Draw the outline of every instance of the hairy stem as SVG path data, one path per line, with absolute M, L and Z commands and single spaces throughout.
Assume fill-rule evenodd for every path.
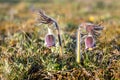
M 80 28 L 79 28 L 77 32 L 77 43 L 76 56 L 76 62 L 79 63 L 80 63 L 80 59 L 81 47 L 81 39 Z
M 60 49 L 60 54 L 59 54 L 62 58 L 63 53 L 62 48 L 62 43 L 60 33 L 59 27 L 56 21 L 55 24 L 57 31 L 58 38 Z

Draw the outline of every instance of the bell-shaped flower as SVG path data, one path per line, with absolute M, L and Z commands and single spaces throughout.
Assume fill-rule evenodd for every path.
M 55 37 L 51 30 L 51 29 L 48 28 L 48 32 L 46 36 L 45 37 L 45 44 L 48 48 L 49 47 L 55 46 Z
M 95 45 L 95 41 L 92 35 L 89 33 L 85 39 L 85 49 L 90 50 L 92 50 L 93 49 Z

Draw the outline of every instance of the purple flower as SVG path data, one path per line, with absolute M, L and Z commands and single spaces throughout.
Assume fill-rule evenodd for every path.
M 94 29 L 93 25 L 87 25 L 85 29 L 86 29 L 87 32 L 93 34 Z
M 45 37 L 45 43 L 47 47 L 50 47 L 55 46 L 55 38 L 53 34 L 49 28 L 48 29 L 48 33 Z
M 48 34 L 47 34 L 45 38 L 45 42 L 47 47 L 50 47 L 55 46 L 55 39 L 54 35 Z
M 91 33 L 92 35 L 95 34 L 96 30 L 97 31 L 103 30 L 103 26 L 102 28 L 101 26 L 90 23 L 83 23 L 79 26 L 88 33 Z
M 90 50 L 92 50 L 95 45 L 95 42 L 93 36 L 90 34 L 86 36 L 88 37 L 85 38 L 85 49 Z
M 92 32 L 94 29 L 94 24 L 90 23 L 83 23 L 79 26 L 83 29 L 81 30 L 84 30 L 88 33 L 92 33 Z

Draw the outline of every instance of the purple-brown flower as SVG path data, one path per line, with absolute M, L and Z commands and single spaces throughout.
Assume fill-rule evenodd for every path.
M 90 50 L 92 50 L 95 45 L 95 41 L 92 35 L 90 34 L 89 33 L 85 39 L 85 49 Z
M 37 19 L 37 22 L 38 20 L 40 24 L 48 24 L 49 25 L 54 24 L 54 26 L 57 31 L 57 34 L 60 48 L 59 46 L 59 49 L 60 53 L 59 54 L 61 58 L 63 53 L 62 47 L 62 43 L 61 39 L 60 30 L 57 22 L 55 22 L 57 21 L 52 18 L 48 16 L 41 10 L 39 10 L 38 15 L 39 15 Z M 49 47 L 56 45 L 55 44 L 55 38 L 53 34 L 48 33 L 45 38 L 45 44 Z
M 45 44 L 48 48 L 49 47 L 55 46 L 55 38 L 53 34 L 49 28 L 48 29 L 48 33 L 45 37 Z
M 91 33 L 93 36 L 96 32 L 97 31 L 103 30 L 103 26 L 102 28 L 101 26 L 90 23 L 82 23 L 80 26 L 81 29 L 86 31 L 87 33 Z

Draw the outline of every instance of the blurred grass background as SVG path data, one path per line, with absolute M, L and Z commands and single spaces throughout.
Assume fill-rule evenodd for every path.
M 78 26 L 81 22 L 92 22 L 97 24 L 101 22 L 99 21 L 104 21 L 104 26 L 107 27 L 107 26 L 110 27 L 106 29 L 111 29 L 112 32 L 105 33 L 109 34 L 110 38 L 107 39 L 109 39 L 114 37 L 114 39 L 116 35 L 120 33 L 118 28 L 120 24 L 119 19 L 119 8 L 120 3 L 116 0 L 105 1 L 99 0 L 94 1 L 94 0 L 85 1 L 79 0 L 65 0 L 58 1 L 54 0 L 48 1 L 50 0 L 29 0 L 31 1 L 24 0 L 26 1 L 20 0 L 15 1 L 13 0 L 9 0 L 7 1 L 1 0 L 0 7 L 1 8 L 0 15 L 0 20 L 1 24 L 0 25 L 1 33 L 5 31 L 10 32 L 12 32 L 20 30 L 24 26 L 27 31 L 31 31 L 31 28 L 35 28 L 34 27 L 35 15 L 30 11 L 32 7 L 34 7 L 38 9 L 42 9 L 45 10 L 46 13 L 57 20 L 61 28 L 63 33 L 67 32 L 72 35 L 75 33 Z M 13 16 L 15 18 L 12 20 Z M 111 28 L 113 27 L 114 29 Z M 30 30 L 27 29 L 29 29 L 30 27 Z M 103 34 L 105 35 L 104 32 Z M 9 24 L 6 24 L 7 23 Z M 12 28 L 12 31 L 11 30 Z
M 98 79 L 99 80 L 119 80 L 120 78 L 120 22 L 120 15 L 119 17 L 120 9 L 119 11 L 120 5 L 120 1 L 118 0 L 15 0 L 0 0 L 0 76 L 1 80 L 22 80 L 29 79 L 27 80 L 47 79 L 53 79 L 53 76 L 58 76 L 59 80 L 66 79 L 77 80 L 82 79 L 87 80 L 89 79 L 94 80 Z M 89 55 L 90 59 L 84 59 L 83 65 L 75 63 L 75 58 L 76 36 L 76 32 L 79 24 L 83 22 L 91 22 L 97 24 L 98 24 L 102 21 L 104 22 L 102 25 L 104 28 L 100 36 L 97 40 L 97 49 L 93 51 L 91 55 Z M 36 20 L 36 14 L 31 11 L 33 7 L 36 9 L 43 9 L 46 13 L 47 14 L 57 20 L 61 30 L 64 46 L 64 53 L 65 55 L 63 60 L 61 60 L 58 56 L 58 48 L 52 48 L 52 50 L 49 49 L 44 46 L 44 37 L 46 33 L 46 29 L 45 25 L 37 26 Z M 56 70 L 59 71 L 63 70 L 68 70 L 68 75 L 67 72 L 58 72 L 57 74 Z M 67 78 L 61 78 L 61 76 L 65 76 Z M 54 71 L 53 74 L 48 71 Z M 83 53 L 87 53 L 85 52 L 83 51 Z M 43 74 L 45 75 L 40 75 Z M 52 74 L 52 78 L 51 77 Z

